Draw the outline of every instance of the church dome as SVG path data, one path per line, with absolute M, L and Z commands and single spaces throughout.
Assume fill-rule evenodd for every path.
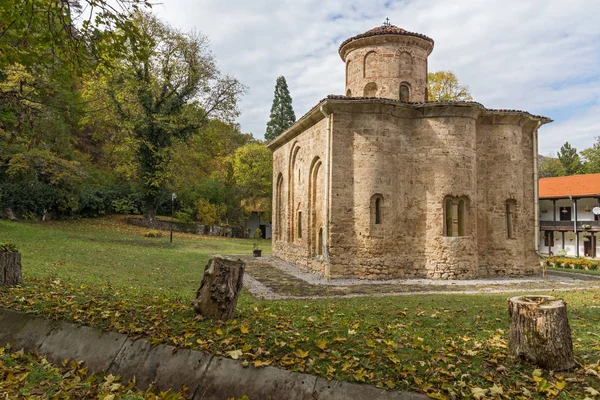
M 411 36 L 423 39 L 431 43 L 431 47 L 433 48 L 434 40 L 425 35 L 418 33 L 408 31 L 402 28 L 398 27 L 394 25 L 381 25 L 383 26 L 376 27 L 365 32 L 349 38 L 342 42 L 339 48 L 339 53 L 343 59 L 343 54 L 342 49 L 347 45 L 352 42 L 362 39 L 375 36 L 384 35 L 390 35 Z

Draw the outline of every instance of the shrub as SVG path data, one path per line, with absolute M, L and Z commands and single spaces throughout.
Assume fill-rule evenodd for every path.
M 12 253 L 14 252 L 18 252 L 18 250 L 16 246 L 12 243 L 8 242 L 3 242 L 5 243 L 0 242 L 0 252 L 8 252 Z
M 159 238 L 163 236 L 161 231 L 155 230 L 150 230 L 144 234 L 145 237 L 152 238 Z
M 563 249 L 556 251 L 556 255 L 560 257 L 565 257 L 567 254 L 567 250 Z

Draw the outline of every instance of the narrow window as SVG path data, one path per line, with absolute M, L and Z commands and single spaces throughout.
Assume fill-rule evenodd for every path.
M 515 238 L 516 214 L 516 202 L 513 200 L 507 200 L 506 205 L 506 226 L 507 236 L 510 240 Z
M 302 237 L 302 212 L 300 211 L 298 211 L 298 217 L 297 226 L 298 230 L 297 232 L 297 236 L 300 240 Z
M 409 101 L 410 95 L 410 90 L 407 84 L 401 84 L 400 87 L 400 101 L 407 102 Z
M 323 229 L 322 226 L 319 230 L 318 234 L 317 253 L 319 255 L 323 255 Z
M 376 198 L 375 203 L 375 224 L 381 224 L 381 198 Z
M 384 197 L 380 194 L 375 194 L 371 196 L 370 203 L 370 222 L 372 227 L 378 225 L 382 225 L 383 221 L 384 203 Z
M 351 91 L 349 88 L 346 93 L 347 98 L 348 97 L 351 97 L 352 95 Z
M 458 203 L 458 236 L 465 236 L 465 222 L 466 206 L 465 201 L 461 199 Z
M 553 231 L 545 231 L 544 240 L 544 244 L 546 247 L 550 247 L 554 246 L 554 238 Z
M 444 210 L 445 214 L 445 236 L 453 236 L 452 231 L 453 231 L 452 226 L 453 228 L 453 204 L 452 200 L 448 198 L 445 202 Z

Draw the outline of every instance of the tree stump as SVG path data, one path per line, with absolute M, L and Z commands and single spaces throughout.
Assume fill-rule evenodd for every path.
M 196 294 L 196 299 L 192 301 L 192 305 L 195 311 L 200 314 L 207 317 L 220 320 L 225 320 L 232 319 L 235 315 L 238 297 L 243 285 L 243 278 L 245 267 L 245 263 L 241 260 L 236 260 L 220 257 L 215 257 L 210 259 L 204 270 L 204 274 L 201 285 Z
M 22 283 L 21 260 L 21 254 L 17 252 L 0 252 L 0 285 L 16 285 Z
M 508 302 L 510 323 L 509 348 L 511 355 L 531 362 L 543 368 L 557 371 L 572 369 L 576 364 L 573 358 L 573 350 L 571 332 L 567 316 L 566 303 L 561 299 L 550 296 L 533 296 L 518 296 L 509 298 Z

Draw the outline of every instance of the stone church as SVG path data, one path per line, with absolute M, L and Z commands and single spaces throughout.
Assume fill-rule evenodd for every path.
M 536 268 L 537 224 L 537 129 L 551 119 L 522 111 L 489 109 L 474 101 L 428 102 L 427 84 L 428 58 L 435 44 L 431 38 L 390 25 L 384 25 L 345 40 L 338 49 L 346 69 L 345 95 L 331 95 L 321 101 L 286 131 L 267 145 L 273 152 L 273 254 L 302 268 L 322 274 L 327 278 L 350 277 L 377 279 L 424 277 L 436 279 L 462 279 L 483 276 L 533 274 Z

